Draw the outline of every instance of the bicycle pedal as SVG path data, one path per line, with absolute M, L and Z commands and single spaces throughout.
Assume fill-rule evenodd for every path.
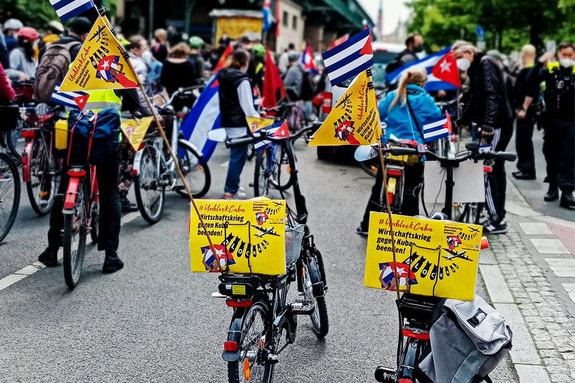
M 396 371 L 392 369 L 383 367 L 381 366 L 377 366 L 375 372 L 375 377 L 376 381 L 384 383 L 395 383 L 396 379 Z
M 291 308 L 293 313 L 299 315 L 309 315 L 313 313 L 315 309 L 315 307 L 312 302 L 302 301 L 297 301 L 291 304 Z

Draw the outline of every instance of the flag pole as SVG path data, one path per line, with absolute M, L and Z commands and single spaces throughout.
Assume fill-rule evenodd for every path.
M 163 128 L 156 110 L 153 106 L 139 78 L 137 78 L 137 83 L 142 93 L 158 129 L 169 152 L 179 177 L 184 187 L 194 209 L 197 215 L 209 243 L 210 250 L 211 250 L 215 257 L 216 253 L 211 237 L 208 232 L 204 221 L 195 202 L 191 191 L 180 168 L 178 160 L 173 151 Z M 129 67 L 132 72 L 136 73 L 130 60 L 127 52 L 125 51 L 123 46 L 119 43 L 119 48 Z M 99 16 L 103 18 L 104 22 L 109 26 L 111 31 L 115 34 L 111 24 L 105 15 L 103 9 L 98 9 Z M 222 270 L 218 260 L 217 266 L 220 271 Z

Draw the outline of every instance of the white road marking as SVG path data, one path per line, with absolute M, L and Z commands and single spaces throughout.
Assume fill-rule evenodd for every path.
M 519 225 L 524 233 L 527 235 L 553 235 L 553 234 L 549 228 L 545 223 L 519 223 Z
M 575 259 L 553 258 L 545 258 L 545 260 L 548 264 L 556 276 L 562 278 L 575 278 Z
M 575 283 L 563 283 L 562 285 L 568 294 L 570 298 L 574 303 L 575 301 Z
M 560 240 L 556 239 L 547 239 L 531 238 L 529 239 L 536 249 L 540 254 L 570 254 L 570 253 Z

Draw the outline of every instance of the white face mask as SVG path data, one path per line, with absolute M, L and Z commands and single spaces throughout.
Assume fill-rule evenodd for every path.
M 558 61 L 560 61 L 560 65 L 566 68 L 569 68 L 574 66 L 575 64 L 575 60 L 567 58 L 563 58 Z
M 458 68 L 462 71 L 465 72 L 468 70 L 471 64 L 471 62 L 466 58 L 461 58 L 456 60 Z

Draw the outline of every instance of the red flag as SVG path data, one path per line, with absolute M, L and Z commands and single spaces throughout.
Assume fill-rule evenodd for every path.
M 262 107 L 265 108 L 275 107 L 277 104 L 277 90 L 280 89 L 280 98 L 285 97 L 285 89 L 279 73 L 278 69 L 273 60 L 269 51 L 266 46 L 266 51 L 265 70 L 264 77 L 263 92 Z
M 444 81 L 453 85 L 459 88 L 460 86 L 460 82 L 459 73 L 456 60 L 453 55 L 451 51 L 438 61 L 436 65 L 432 69 L 432 74 L 440 80 Z
M 229 55 L 232 53 L 233 49 L 231 44 L 229 44 L 226 48 L 218 62 L 216 67 L 214 70 L 215 73 L 219 72 L 224 66 Z
M 349 34 L 345 34 L 345 35 L 339 38 L 332 42 L 331 46 L 330 44 L 330 49 L 331 49 L 341 44 L 346 41 L 349 37 Z

